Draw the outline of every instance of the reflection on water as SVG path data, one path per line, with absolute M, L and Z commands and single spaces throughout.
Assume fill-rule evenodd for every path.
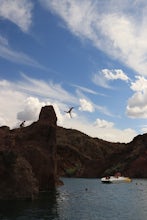
M 60 187 L 56 190 L 52 192 L 46 193 L 42 193 L 37 201 L 14 201 L 16 202 L 8 201 L 0 202 L 0 220 L 67 220 L 132 220 L 145 220 L 147 215 L 147 180 L 135 179 L 132 183 L 116 184 L 102 184 L 100 180 L 94 179 L 85 179 L 63 178 L 64 185 Z
M 57 210 L 57 197 L 59 196 L 57 190 L 46 193 L 41 193 L 38 200 L 30 201 L 6 201 L 0 202 L 0 220 L 16 219 L 21 220 L 30 220 L 43 219 L 54 220 L 58 220 L 59 218 Z

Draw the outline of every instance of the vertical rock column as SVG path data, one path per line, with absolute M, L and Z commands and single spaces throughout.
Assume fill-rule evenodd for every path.
M 40 129 L 41 134 L 40 134 L 44 139 L 46 144 L 43 146 L 46 153 L 46 157 L 47 159 L 46 164 L 47 166 L 43 172 L 42 188 L 45 189 L 51 188 L 55 187 L 56 182 L 57 170 L 56 149 L 56 135 L 57 119 L 53 106 L 44 106 L 46 107 L 42 107 L 39 117 L 38 123 L 41 130 Z

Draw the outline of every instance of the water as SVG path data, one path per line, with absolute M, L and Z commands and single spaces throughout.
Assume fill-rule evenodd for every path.
M 132 183 L 110 184 L 102 184 L 100 180 L 94 179 L 87 179 L 63 178 L 64 185 L 60 187 L 54 192 L 46 193 L 41 194 L 39 200 L 35 201 L 20 201 L 14 202 L 10 201 L 0 202 L 0 220 L 133 220 L 143 220 L 147 219 L 147 180 L 141 179 L 135 179 Z

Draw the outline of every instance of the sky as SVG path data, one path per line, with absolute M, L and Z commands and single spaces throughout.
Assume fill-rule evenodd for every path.
M 147 0 L 51 0 L 0 0 L 0 126 L 7 125 L 12 129 L 18 127 L 22 121 L 26 120 L 25 127 L 37 120 L 42 106 L 53 105 L 57 116 L 57 125 L 66 128 L 76 129 L 92 137 L 95 137 L 112 142 L 128 143 L 136 136 L 147 132 L 147 12 Z M 70 107 L 74 107 L 71 113 L 72 117 L 66 112 Z

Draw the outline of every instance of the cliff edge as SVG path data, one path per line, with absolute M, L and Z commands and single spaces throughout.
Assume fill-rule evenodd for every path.
M 39 191 L 43 191 L 51 189 L 55 187 L 57 182 L 57 178 L 56 147 L 56 128 L 57 118 L 54 110 L 52 106 L 46 106 L 41 109 L 38 121 L 33 123 L 29 126 L 25 127 L 21 127 L 16 129 L 11 130 L 6 126 L 0 127 L 0 192 L 0 199 L 33 199 L 38 195 Z

